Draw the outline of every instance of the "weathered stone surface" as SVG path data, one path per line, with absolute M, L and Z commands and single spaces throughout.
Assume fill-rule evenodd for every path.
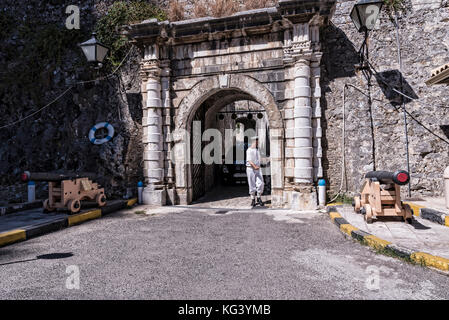
M 168 71 L 171 91 L 167 98 L 167 83 L 162 88 L 163 105 L 173 108 L 162 113 L 163 137 L 163 151 L 168 153 L 170 128 L 186 127 L 194 107 L 204 98 L 229 85 L 247 93 L 238 97 L 252 97 L 264 106 L 270 119 L 270 127 L 282 128 L 281 166 L 285 169 L 275 180 L 278 187 L 292 183 L 295 171 L 295 139 L 301 131 L 295 129 L 295 117 L 309 117 L 309 113 L 295 113 L 295 86 L 296 70 L 291 64 L 291 47 L 302 51 L 312 48 L 323 52 L 319 85 L 314 81 L 319 72 L 315 69 L 311 75 L 310 109 L 312 121 L 313 149 L 313 168 L 315 175 L 320 175 L 319 168 L 322 162 L 325 177 L 330 183 L 330 193 L 335 193 L 341 184 L 342 138 L 342 93 L 345 82 L 367 91 L 367 84 L 362 75 L 354 73 L 354 64 L 358 63 L 356 52 L 363 39 L 355 30 L 349 16 L 355 0 L 339 0 L 331 25 L 321 28 L 321 43 L 314 43 L 317 36 L 316 26 L 311 26 L 310 40 L 293 45 L 284 39 L 284 24 L 266 26 L 248 37 L 240 30 L 225 35 L 218 33 L 209 40 L 186 44 L 178 43 L 174 46 L 174 56 L 169 62 L 172 72 Z M 63 170 L 97 171 L 105 177 L 103 183 L 109 195 L 122 196 L 128 186 L 132 186 L 143 177 L 143 139 L 154 139 L 147 132 L 143 135 L 142 124 L 157 124 L 142 109 L 142 101 L 148 101 L 147 88 L 142 86 L 138 71 L 140 57 L 135 53 L 120 73 L 126 92 L 117 91 L 117 86 L 105 83 L 75 88 L 66 98 L 19 126 L 1 130 L 0 161 L 0 197 L 20 202 L 26 198 L 26 186 L 16 183 L 22 170 L 44 171 Z M 400 14 L 399 20 L 403 67 L 402 76 L 405 81 L 407 94 L 417 97 L 417 101 L 406 101 L 407 110 L 434 133 L 448 140 L 448 113 L 449 97 L 445 86 L 427 87 L 424 82 L 429 78 L 431 70 L 447 62 L 449 47 L 449 21 L 448 0 L 415 1 L 407 2 L 407 10 Z M 365 172 L 374 169 L 393 170 L 406 168 L 403 114 L 395 109 L 401 107 L 401 97 L 380 85 L 382 79 L 373 75 L 371 91 L 373 102 L 370 112 L 365 96 L 351 86 L 346 88 L 346 174 L 348 191 L 358 192 Z M 413 194 L 440 195 L 442 191 L 442 173 L 447 164 L 448 146 L 408 116 Z M 62 59 L 64 63 L 41 77 L 47 86 L 39 102 L 24 91 L 19 101 L 11 102 L 10 96 L 0 96 L 0 101 L 8 110 L 2 110 L 0 126 L 26 116 L 59 94 L 68 84 L 95 77 L 82 69 L 72 72 L 72 66 L 84 58 L 79 53 L 69 52 Z M 370 35 L 371 62 L 381 74 L 383 81 L 399 87 L 401 76 L 397 59 L 396 31 L 389 17 L 383 13 L 376 28 Z M 37 1 L 31 5 L 8 0 L 0 0 L 0 5 L 20 17 L 30 17 L 46 23 L 64 24 L 64 3 Z M 99 121 L 109 121 L 117 131 L 111 143 L 95 147 L 87 139 L 88 130 Z M 105 13 L 111 1 L 80 1 L 83 27 L 90 31 L 96 18 Z M 191 187 L 185 177 L 181 177 L 179 168 L 175 168 L 180 196 L 172 195 L 168 198 L 189 200 Z M 0 41 L 6 48 L 23 46 L 16 32 Z M 292 198 L 277 190 L 275 203 Z M 1 51 L 0 66 L 14 65 Z M 45 185 L 37 184 L 38 196 L 45 197 Z M 164 172 L 168 174 L 167 161 L 164 161 Z M 11 92 L 23 92 L 18 88 L 11 88 Z M 374 128 L 374 140 L 371 129 L 371 122 Z M 325 121 L 317 121 L 323 115 Z
M 447 165 L 449 153 L 448 144 L 435 137 L 432 132 L 449 141 L 447 128 L 449 111 L 449 97 L 446 86 L 437 86 L 427 87 L 425 82 L 430 76 L 432 69 L 448 62 L 449 40 L 449 14 L 446 1 L 415 1 L 399 16 L 400 38 L 403 69 L 402 74 L 407 94 L 418 98 L 414 101 L 406 101 L 406 108 L 416 119 L 429 128 L 429 132 L 408 116 L 408 126 L 411 173 L 412 195 L 442 195 L 443 189 L 442 173 Z M 347 191 L 359 193 L 364 174 L 375 167 L 379 170 L 389 170 L 406 169 L 404 122 L 402 110 L 397 111 L 401 106 L 401 97 L 379 85 L 379 78 L 374 75 L 372 79 L 372 120 L 374 127 L 374 140 L 372 135 L 370 115 L 367 99 L 362 93 L 351 87 L 346 88 L 346 167 Z M 330 183 L 330 193 L 334 194 L 339 189 L 341 181 L 342 146 L 342 94 L 345 83 L 357 86 L 364 91 L 368 89 L 366 80 L 363 75 L 354 73 L 354 66 L 358 61 L 356 53 L 363 40 L 352 24 L 348 14 L 356 1 L 338 1 L 336 12 L 332 19 L 333 23 L 322 30 L 324 56 L 322 60 L 322 79 L 323 97 L 321 101 L 325 116 L 323 145 L 325 177 Z M 390 18 L 384 13 L 380 18 L 378 25 L 370 34 L 369 48 L 371 63 L 389 84 L 400 88 L 400 76 L 396 40 L 396 30 Z M 406 192 L 407 187 L 401 189 Z
M 76 86 L 56 103 L 26 120 L 7 128 L 0 129 L 0 198 L 5 201 L 16 201 L 21 202 L 26 200 L 26 185 L 19 182 L 20 173 L 24 170 L 39 171 L 89 171 L 99 173 L 102 177 L 99 182 L 105 187 L 108 197 L 123 197 L 128 187 L 134 188 L 142 176 L 142 133 L 141 128 L 142 114 L 140 84 L 138 73 L 139 56 L 135 51 L 130 54 L 130 60 L 123 65 L 119 73 L 124 90 L 120 90 L 116 76 L 106 81 Z M 19 85 L 8 79 L 9 75 L 16 67 L 31 68 L 25 61 L 19 59 L 19 53 L 25 49 L 32 51 L 31 43 L 24 43 L 22 35 L 33 22 L 36 27 L 29 30 L 37 36 L 41 27 L 51 26 L 59 30 L 65 30 L 65 8 L 70 4 L 79 6 L 81 17 L 81 31 L 74 30 L 70 32 L 83 34 L 83 39 L 88 39 L 97 19 L 106 13 L 107 9 L 114 1 L 110 0 L 87 0 L 71 2 L 63 1 L 35 1 L 21 2 L 6 0 L 0 0 L 3 15 L 12 15 L 15 19 L 11 26 L 11 32 L 5 33 L 3 24 L 0 39 L 0 82 L 5 90 L 0 93 L 0 127 L 28 116 L 51 101 L 65 90 L 78 81 L 95 79 L 99 75 L 88 67 L 84 57 L 76 42 L 64 44 L 58 64 L 58 57 L 53 57 L 46 66 L 46 70 L 35 83 L 26 85 L 27 78 Z M 89 131 L 96 123 L 107 121 L 115 128 L 115 136 L 110 142 L 100 146 L 93 145 L 88 138 Z M 45 183 L 36 183 L 37 198 L 45 198 L 47 194 L 47 187 Z M 23 74 L 12 74 L 19 79 L 23 79 Z
M 175 164 L 175 184 L 181 203 L 192 201 L 192 191 L 213 187 L 214 176 L 212 166 L 199 167 L 188 163 L 190 159 L 182 159 L 190 148 L 190 137 L 185 137 L 183 130 L 190 133 L 194 128 L 193 119 L 205 122 L 206 129 L 212 124 L 211 116 L 221 109 L 241 100 L 256 102 L 265 112 L 270 133 L 272 187 L 276 205 L 291 207 L 294 199 L 296 209 L 310 209 L 316 207 L 316 191 L 313 187 L 314 180 L 322 175 L 321 119 L 321 109 L 319 100 L 321 96 L 319 63 L 322 55 L 320 51 L 319 27 L 328 15 L 333 1 L 322 1 L 300 4 L 295 1 L 283 1 L 279 7 L 239 13 L 222 19 L 208 18 L 172 23 L 150 21 L 124 27 L 121 32 L 144 48 L 159 46 L 163 52 L 170 53 L 165 58 L 171 69 L 170 84 L 173 90 L 172 99 L 173 116 L 171 125 L 167 117 L 165 134 L 173 136 L 173 151 L 178 160 Z M 305 192 L 299 191 L 300 197 L 293 198 L 290 190 L 285 189 L 284 183 L 308 183 L 310 191 Z M 292 108 L 288 119 L 285 123 L 281 113 L 283 107 Z M 201 148 L 200 143 L 193 139 L 193 148 Z M 294 176 L 296 181 L 284 180 L 284 176 Z M 144 137 L 149 137 L 144 130 Z M 282 198 L 287 200 L 280 204 Z M 159 63 L 155 57 L 155 64 Z

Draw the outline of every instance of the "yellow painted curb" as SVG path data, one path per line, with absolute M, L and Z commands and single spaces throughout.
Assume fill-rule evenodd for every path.
M 15 230 L 9 231 L 8 232 L 0 233 L 0 246 L 2 246 L 20 241 L 25 240 L 26 240 L 26 234 L 25 230 L 19 229 Z
M 138 200 L 137 198 L 133 198 L 133 199 L 128 200 L 127 205 L 128 206 L 130 207 L 136 204 Z
M 341 202 L 338 202 L 334 203 L 330 203 L 326 205 L 327 207 L 334 206 L 342 205 L 345 203 Z
M 446 216 L 445 219 L 445 226 L 448 226 L 449 228 L 449 216 Z
M 419 205 L 409 202 L 404 202 L 404 204 L 408 204 L 412 210 L 414 215 L 416 216 L 420 216 L 420 209 L 422 208 L 426 208 L 423 206 Z
M 364 237 L 364 241 L 371 247 L 375 248 L 376 249 L 382 249 L 386 247 L 388 245 L 392 243 L 382 239 L 381 239 L 373 235 L 369 235 Z
M 71 226 L 90 220 L 98 218 L 102 217 L 101 216 L 101 210 L 94 210 L 92 211 L 87 212 L 79 214 L 78 214 L 71 216 L 68 217 L 68 225 Z
M 342 218 L 342 216 L 337 212 L 330 212 L 329 214 L 332 221 L 334 221 L 334 219 L 338 218 Z
M 359 229 L 350 224 L 343 224 L 341 225 L 340 226 L 340 230 L 345 233 L 349 235 L 350 236 L 351 236 L 351 232 L 354 231 L 360 230 Z
M 416 252 L 411 255 L 411 257 L 412 261 L 436 268 L 440 270 L 447 271 L 449 271 L 449 259 L 431 255 L 426 253 L 420 252 Z

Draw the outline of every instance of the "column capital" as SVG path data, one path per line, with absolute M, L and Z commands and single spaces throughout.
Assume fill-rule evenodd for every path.
M 159 64 L 160 68 L 165 70 L 166 69 L 170 70 L 171 72 L 170 64 L 171 66 L 171 64 L 170 60 L 166 59 L 162 60 L 158 60 L 160 61 Z
M 141 75 L 143 81 L 147 81 L 150 79 L 158 79 L 161 75 L 161 71 L 162 71 L 159 65 L 159 60 L 158 60 L 152 59 L 154 60 L 143 60 L 140 64 L 140 70 L 139 74 Z
M 320 65 L 323 54 L 322 52 L 313 52 L 313 54 L 311 56 L 311 60 L 312 64 L 318 64 L 318 66 Z
M 159 54 L 160 50 L 158 44 L 152 43 L 154 44 L 145 44 L 143 50 L 143 56 L 142 60 L 140 64 L 140 74 L 145 82 L 146 81 L 151 78 L 156 78 L 160 77 L 161 72 Z
M 299 66 L 304 65 L 310 66 L 311 61 L 310 58 L 312 56 L 308 55 L 300 55 L 299 57 L 298 55 L 294 61 L 294 63 L 295 67 Z

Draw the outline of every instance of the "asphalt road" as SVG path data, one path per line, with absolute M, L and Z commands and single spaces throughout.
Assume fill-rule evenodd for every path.
M 152 211 L 153 215 L 136 214 L 137 209 L 118 212 L 107 217 L 0 249 L 0 299 L 7 299 L 449 299 L 449 277 L 434 271 L 374 253 L 371 249 L 345 238 L 325 214 L 313 213 L 293 214 L 283 211 L 237 211 L 226 214 L 213 214 L 214 210 L 176 208 Z M 76 286 L 76 270 L 79 270 L 79 290 Z

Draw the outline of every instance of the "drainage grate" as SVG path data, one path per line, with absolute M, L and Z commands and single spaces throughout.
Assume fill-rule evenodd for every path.
M 220 211 L 216 211 L 215 214 L 225 214 L 229 212 L 228 210 L 218 210 Z

